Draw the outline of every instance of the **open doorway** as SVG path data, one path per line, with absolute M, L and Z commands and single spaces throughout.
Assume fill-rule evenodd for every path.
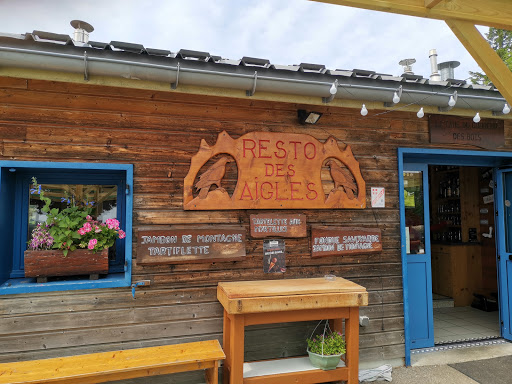
M 431 261 L 434 332 L 434 344 L 439 345 L 461 341 L 495 338 L 500 336 L 498 288 L 496 258 L 494 192 L 492 168 L 486 167 L 466 167 L 439 165 L 428 166 L 429 182 Z

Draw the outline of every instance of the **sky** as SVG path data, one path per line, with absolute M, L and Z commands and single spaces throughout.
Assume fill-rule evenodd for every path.
M 480 71 L 479 67 L 452 32 L 443 21 L 424 19 L 400 15 L 389 14 L 303 0 L 84 0 L 79 2 L 70 0 L 0 0 L 0 32 L 20 34 L 37 30 L 73 35 L 73 29 L 69 23 L 74 19 L 86 21 L 96 29 L 90 34 L 90 40 L 102 42 L 121 41 L 141 44 L 149 48 L 165 49 L 175 52 L 184 49 L 203 51 L 229 59 L 240 59 L 245 56 L 267 59 L 273 64 L 288 65 L 306 63 L 323 64 L 329 69 L 364 69 L 392 75 L 401 75 L 404 69 L 397 63 L 402 59 L 415 58 L 414 73 L 426 77 L 430 75 L 429 49 L 437 49 L 439 63 L 455 60 L 462 64 L 455 71 L 455 78 L 462 79 L 469 77 L 468 71 Z M 484 33 L 487 28 L 479 28 Z

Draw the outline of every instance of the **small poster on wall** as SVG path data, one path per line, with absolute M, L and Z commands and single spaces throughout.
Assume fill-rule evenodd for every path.
M 285 241 L 282 239 L 269 239 L 263 241 L 263 269 L 265 273 L 283 273 L 286 271 L 285 254 Z

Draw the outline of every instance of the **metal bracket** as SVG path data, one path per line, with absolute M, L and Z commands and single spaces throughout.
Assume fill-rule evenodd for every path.
M 253 96 L 255 94 L 257 79 L 257 71 L 255 71 L 254 76 L 253 82 L 253 86 L 251 91 L 247 90 L 246 91 L 246 96 Z
M 177 89 L 179 83 L 180 67 L 180 63 L 178 62 L 177 66 L 176 81 L 175 83 L 171 83 L 171 89 Z
M 445 112 L 449 111 L 455 107 L 458 97 L 458 95 L 457 91 L 454 91 L 453 95 L 450 97 L 453 97 L 455 101 L 455 104 L 453 106 L 449 106 L 449 105 L 445 107 L 438 107 L 438 111 L 441 112 Z
M 88 64 L 87 61 L 88 54 L 87 56 L 87 51 L 84 51 L 84 80 L 87 81 L 89 80 L 87 64 Z
M 150 280 L 143 280 L 132 284 L 131 286 L 132 290 L 132 296 L 134 300 L 135 298 L 135 289 L 136 287 L 145 286 L 149 286 L 150 284 Z

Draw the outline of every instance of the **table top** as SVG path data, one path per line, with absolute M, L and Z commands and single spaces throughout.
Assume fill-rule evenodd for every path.
M 297 279 L 275 280 L 244 281 L 236 282 L 219 282 L 218 287 L 223 290 L 228 298 L 232 299 L 237 298 L 244 298 L 266 296 L 301 295 L 306 295 L 324 293 L 359 292 L 366 292 L 365 288 L 355 283 L 340 277 L 336 277 L 332 280 L 328 280 L 323 278 L 309 278 Z
M 338 277 L 328 279 L 322 278 L 289 279 L 285 280 L 267 280 L 232 282 L 222 282 L 218 284 L 217 297 L 228 313 L 249 313 L 282 310 L 288 310 L 343 307 L 359 306 L 368 304 L 368 294 L 365 288 L 351 281 Z

